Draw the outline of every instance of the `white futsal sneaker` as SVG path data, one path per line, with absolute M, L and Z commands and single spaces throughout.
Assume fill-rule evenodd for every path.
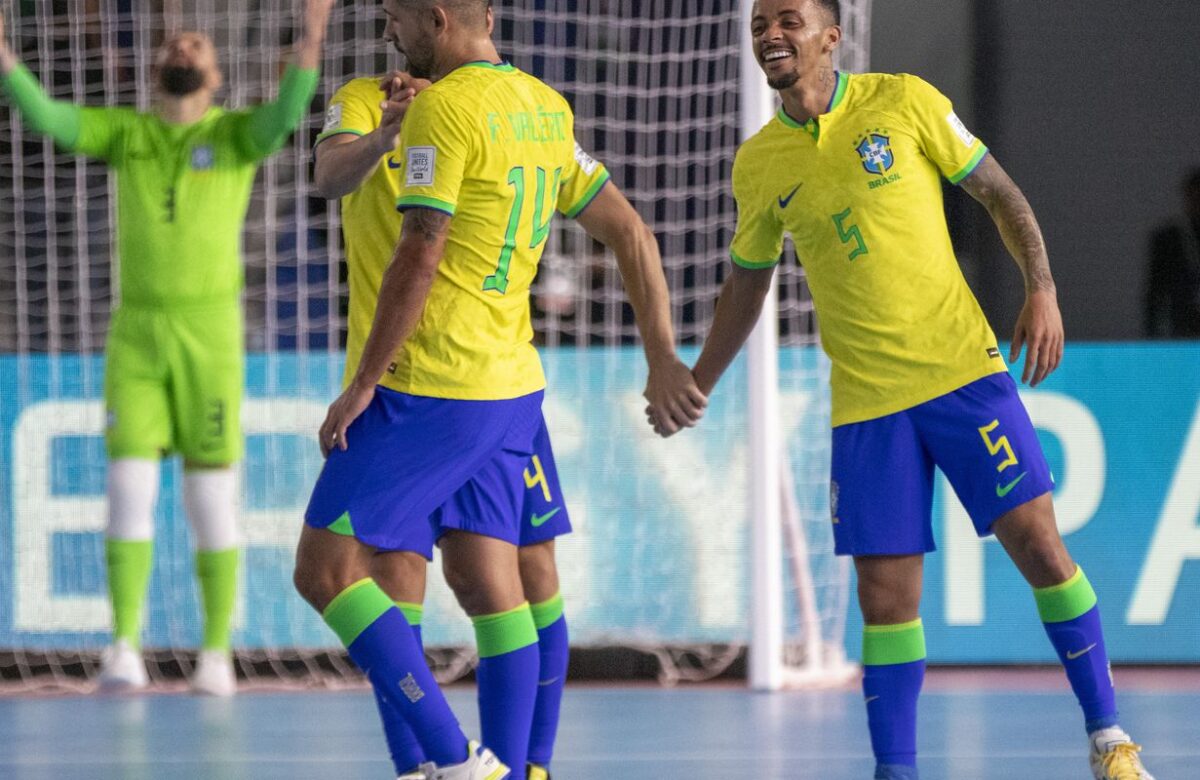
M 145 665 L 140 653 L 127 640 L 119 639 L 104 651 L 101 661 L 101 667 L 98 679 L 100 690 L 107 692 L 128 692 L 144 689 L 148 684 L 148 677 Z
M 477 741 L 471 740 L 468 745 L 468 757 L 466 761 L 452 766 L 438 767 L 432 763 L 422 764 L 421 768 L 429 780 L 506 780 L 511 777 L 510 769 L 500 761 L 491 750 L 484 747 Z
M 1095 780 L 1154 780 L 1153 776 L 1144 768 L 1138 755 L 1142 748 L 1133 742 L 1128 734 L 1119 725 L 1096 731 L 1089 735 L 1090 764 Z
M 190 681 L 191 691 L 198 694 L 226 697 L 234 695 L 236 691 L 236 676 L 231 658 L 228 651 L 216 650 L 201 650 Z

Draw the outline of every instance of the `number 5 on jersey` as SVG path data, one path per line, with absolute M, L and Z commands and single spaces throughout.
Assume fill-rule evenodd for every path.
M 502 294 L 506 292 L 511 258 L 516 246 L 516 237 L 520 225 L 526 190 L 525 171 L 522 165 L 511 169 L 508 176 L 508 183 L 514 190 L 514 199 L 506 229 L 503 246 L 495 272 L 484 279 L 482 287 L 484 291 L 495 290 Z M 536 182 L 535 201 L 530 249 L 536 248 L 546 239 L 557 200 L 562 168 L 555 168 L 549 194 L 549 202 L 547 206 L 546 189 L 547 172 L 542 167 L 536 167 Z

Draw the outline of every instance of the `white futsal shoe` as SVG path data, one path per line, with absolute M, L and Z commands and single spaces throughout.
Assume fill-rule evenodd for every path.
M 1119 725 L 1099 730 L 1089 735 L 1090 757 L 1090 764 L 1095 780 L 1154 780 L 1153 776 L 1144 768 L 1138 755 L 1142 747 L 1134 743 L 1126 732 Z
M 100 690 L 107 692 L 129 692 L 143 689 L 149 684 L 145 665 L 139 651 L 133 648 L 127 640 L 119 639 L 104 651 L 101 661 L 101 667 L 98 679 Z
M 216 650 L 201 650 L 190 681 L 191 691 L 198 694 L 225 697 L 234 695 L 236 691 L 236 676 L 231 658 L 228 651 Z
M 429 776 L 421 769 L 419 768 L 414 770 L 406 772 L 398 776 L 396 780 L 428 780 Z
M 432 763 L 423 764 L 421 768 L 429 780 L 508 780 L 511 776 L 509 768 L 500 761 L 491 750 L 484 747 L 477 741 L 471 740 L 468 746 L 468 757 L 466 761 L 452 766 L 438 767 Z

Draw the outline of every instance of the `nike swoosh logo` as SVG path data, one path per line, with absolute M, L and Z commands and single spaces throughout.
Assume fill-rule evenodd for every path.
M 1077 652 L 1068 651 L 1066 654 L 1067 660 L 1074 660 L 1086 654 L 1096 647 L 1096 642 Z
M 539 527 L 549 520 L 561 510 L 561 507 L 557 507 L 544 515 L 532 514 L 530 518 L 530 522 L 533 527 Z
M 559 678 L 555 677 L 548 680 L 542 681 L 539 680 L 538 685 L 543 687 L 551 685 L 555 683 Z
M 388 156 L 386 159 L 387 166 L 391 169 L 400 169 L 402 166 L 402 162 L 396 162 L 392 156 Z
M 802 185 L 802 183 L 796 186 L 785 198 L 781 196 L 777 197 L 778 204 L 781 209 L 785 209 L 789 204 Z
M 1022 472 L 1017 478 L 1005 485 L 996 485 L 996 493 L 997 497 L 1002 498 L 1006 496 L 1027 474 L 1027 472 Z
M 865 698 L 864 703 L 868 704 L 874 701 L 879 699 L 881 697 L 878 695 L 874 695 Z

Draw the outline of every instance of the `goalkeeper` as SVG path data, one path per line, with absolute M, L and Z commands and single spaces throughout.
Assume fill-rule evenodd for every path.
M 107 340 L 105 382 L 108 514 L 106 557 L 114 620 L 114 642 L 102 658 L 101 688 L 134 689 L 145 687 L 148 677 L 138 649 L 152 556 L 153 521 L 161 457 L 174 452 L 184 457 L 184 505 L 194 536 L 197 570 L 204 611 L 203 645 L 191 684 L 196 692 L 230 696 L 236 689 L 229 647 L 238 562 L 236 522 L 237 461 L 242 451 L 239 412 L 243 381 L 240 236 L 258 164 L 280 148 L 306 114 L 315 91 L 325 27 L 333 0 L 306 0 L 303 39 L 281 83 L 277 99 L 250 110 L 232 111 L 212 105 L 223 80 L 212 41 L 200 32 L 182 32 L 165 41 L 156 53 L 153 80 L 157 87 L 153 111 L 143 113 L 131 108 L 86 108 L 50 99 L 6 43 L 0 16 L 0 84 L 31 130 L 50 136 L 64 150 L 102 159 L 116 171 L 121 293 Z

